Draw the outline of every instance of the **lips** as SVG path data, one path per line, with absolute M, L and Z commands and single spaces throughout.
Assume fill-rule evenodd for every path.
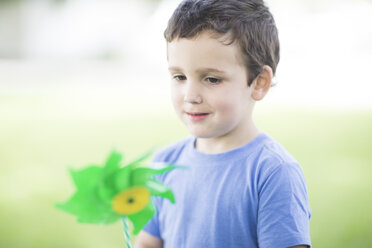
M 206 119 L 209 115 L 209 113 L 195 112 L 186 112 L 187 116 L 189 117 L 191 121 L 196 122 L 202 121 L 202 120 Z

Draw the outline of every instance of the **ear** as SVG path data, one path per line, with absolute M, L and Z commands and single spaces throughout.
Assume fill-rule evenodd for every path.
M 270 66 L 265 65 L 263 68 L 262 72 L 257 76 L 250 87 L 252 88 L 251 96 L 255 101 L 259 101 L 263 99 L 266 94 L 269 90 L 270 89 L 273 76 L 273 74 L 272 70 Z

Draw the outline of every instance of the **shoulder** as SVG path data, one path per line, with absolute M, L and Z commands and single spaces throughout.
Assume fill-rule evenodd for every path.
M 269 162 L 276 164 L 291 163 L 298 163 L 294 157 L 284 148 L 281 144 L 271 137 L 267 135 L 267 137 L 260 150 L 260 158 L 266 161 Z
M 284 166 L 296 167 L 299 166 L 297 161 L 281 144 L 271 137 L 267 135 L 259 150 L 258 150 L 256 159 L 262 169 L 276 170 Z
M 188 137 L 183 139 L 169 145 L 163 148 L 156 152 L 153 158 L 153 162 L 166 162 L 171 163 L 177 160 L 180 155 L 185 151 L 186 147 L 192 143 L 194 139 L 193 137 Z
M 302 169 L 297 160 L 278 142 L 272 138 L 268 136 L 268 140 L 267 138 L 259 150 L 256 158 L 256 162 L 258 177 L 258 183 L 262 185 L 268 180 L 272 179 L 277 180 L 280 178 L 289 182 L 296 181 L 301 184 L 305 183 L 304 182 L 304 177 Z

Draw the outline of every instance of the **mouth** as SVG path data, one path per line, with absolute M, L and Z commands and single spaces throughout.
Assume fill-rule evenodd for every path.
M 194 112 L 186 112 L 188 115 L 193 116 L 202 116 L 210 114 L 208 113 Z
M 197 122 L 201 121 L 207 118 L 209 114 L 209 113 L 193 112 L 186 112 L 187 116 L 192 120 L 190 121 Z

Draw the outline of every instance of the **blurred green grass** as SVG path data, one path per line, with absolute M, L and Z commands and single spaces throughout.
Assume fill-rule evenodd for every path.
M 156 111 L 152 108 L 132 109 L 135 104 L 125 103 L 119 104 L 103 103 L 99 109 L 87 111 L 92 106 L 87 99 L 83 101 L 60 98 L 0 96 L 0 222 L 0 247 L 73 247 L 81 248 L 90 247 L 124 247 L 120 223 L 110 226 L 101 226 L 77 224 L 74 217 L 54 209 L 54 203 L 66 200 L 74 190 L 68 174 L 68 168 L 79 168 L 89 164 L 103 162 L 112 148 L 123 150 L 127 161 L 132 159 L 153 147 L 160 147 L 186 136 L 187 132 L 169 109 Z M 259 108 L 255 115 L 257 124 L 264 130 L 279 141 L 298 159 L 304 170 L 309 190 L 309 196 L 312 210 L 311 229 L 313 247 L 371 247 L 372 200 L 370 196 L 372 189 L 372 111 L 342 111 L 292 108 L 284 110 L 279 107 L 273 109 Z

